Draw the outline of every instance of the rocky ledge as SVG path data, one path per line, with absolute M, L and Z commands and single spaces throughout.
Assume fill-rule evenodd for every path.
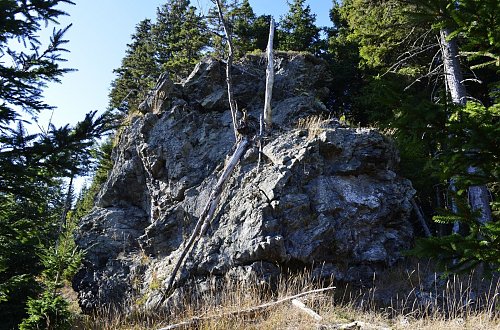
M 83 266 L 73 280 L 83 311 L 92 311 L 104 305 L 120 306 L 134 296 L 148 307 L 156 307 L 160 301 L 168 307 L 187 286 L 203 283 L 211 277 L 270 282 L 284 271 L 293 272 L 308 268 L 316 276 L 351 282 L 366 281 L 377 271 L 395 264 L 401 257 L 401 251 L 408 248 L 413 236 L 409 218 L 414 191 L 410 182 L 397 174 L 398 154 L 390 140 L 372 129 L 346 127 L 333 120 L 302 120 L 310 125 L 296 125 L 302 119 L 329 114 L 324 104 L 329 97 L 327 70 L 323 62 L 309 55 L 287 53 L 277 55 L 273 110 L 274 131 L 265 144 L 258 165 L 259 151 L 255 145 L 249 148 L 225 187 L 218 210 L 208 230 L 194 246 L 179 273 L 174 292 L 169 299 L 163 299 L 164 289 L 181 250 L 189 237 L 206 203 L 210 192 L 223 168 L 226 157 L 235 145 L 227 99 L 223 62 L 212 59 L 203 60 L 184 83 L 178 85 L 163 77 L 155 90 L 141 106 L 142 114 L 136 115 L 120 134 L 113 155 L 114 166 L 96 201 L 93 211 L 81 220 L 76 238 L 78 246 L 86 251 Z M 258 127 L 258 119 L 263 107 L 265 62 L 260 56 L 250 56 L 233 67 L 236 98 L 240 107 L 246 109 L 251 127 Z

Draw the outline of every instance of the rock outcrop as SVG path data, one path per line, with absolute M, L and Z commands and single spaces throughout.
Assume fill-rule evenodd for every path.
M 278 54 L 277 58 L 273 108 L 274 131 L 263 148 L 261 165 L 257 166 L 259 151 L 254 145 L 247 151 L 225 188 L 218 211 L 207 232 L 192 249 L 176 280 L 177 293 L 191 283 L 201 283 L 210 276 L 271 281 L 283 270 L 294 271 L 308 266 L 317 277 L 334 277 L 339 280 L 359 282 L 371 277 L 375 271 L 394 264 L 400 257 L 400 251 L 408 247 L 412 238 L 412 227 L 408 220 L 413 192 L 410 182 L 397 175 L 398 154 L 391 142 L 375 130 L 345 127 L 334 120 L 324 120 L 318 127 L 297 127 L 298 119 L 328 114 L 323 102 L 329 96 L 327 71 L 323 62 L 310 56 L 297 54 Z M 182 249 L 207 201 L 209 193 L 223 167 L 225 159 L 235 145 L 228 107 L 223 63 L 207 58 L 200 63 L 184 83 L 160 82 L 158 90 L 141 105 L 141 111 L 121 133 L 113 154 L 114 167 L 98 197 L 93 211 L 81 221 L 76 242 L 86 253 L 82 268 L 73 280 L 83 311 L 89 311 L 107 304 L 119 305 L 132 296 L 139 297 L 146 305 L 155 306 L 161 299 L 166 282 Z M 246 108 L 251 126 L 258 127 L 258 119 L 263 107 L 265 64 L 260 56 L 252 56 L 234 66 L 233 77 L 239 108 Z

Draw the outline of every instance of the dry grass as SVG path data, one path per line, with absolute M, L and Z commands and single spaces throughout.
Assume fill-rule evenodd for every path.
M 307 306 L 323 317 L 323 321 L 318 322 L 302 311 L 293 306 L 289 301 L 252 313 L 233 313 L 273 301 L 324 286 L 311 278 L 310 274 L 306 272 L 292 277 L 279 279 L 273 291 L 268 286 L 231 282 L 223 284 L 214 280 L 203 294 L 191 296 L 190 301 L 186 301 L 182 309 L 160 313 L 154 313 L 137 310 L 132 313 L 118 313 L 108 310 L 103 311 L 98 315 L 81 317 L 76 329 L 158 329 L 167 325 L 197 318 L 202 320 L 184 329 L 326 329 L 338 329 L 343 325 L 356 321 L 361 321 L 349 329 L 452 329 L 500 329 L 500 312 L 499 308 L 500 280 L 479 280 L 476 274 L 465 276 L 454 276 L 444 280 L 435 277 L 436 280 L 429 289 L 430 280 L 433 276 L 432 272 L 417 265 L 412 271 L 405 267 L 399 267 L 388 271 L 373 280 L 373 286 L 369 288 L 355 288 L 337 283 L 336 291 L 326 291 L 322 293 L 309 295 L 301 299 Z
M 313 115 L 304 118 L 300 118 L 297 123 L 297 129 L 302 130 L 306 130 L 308 133 L 308 139 L 313 139 L 323 132 L 327 128 L 330 121 L 330 118 L 325 118 L 319 115 Z

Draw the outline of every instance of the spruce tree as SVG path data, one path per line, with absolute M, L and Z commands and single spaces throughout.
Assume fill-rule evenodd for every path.
M 264 15 L 260 16 L 256 16 L 248 0 L 245 0 L 240 3 L 234 3 L 232 9 L 228 13 L 228 21 L 232 27 L 233 35 L 233 40 L 237 53 L 241 56 L 251 51 L 256 50 L 265 51 L 267 44 L 270 17 Z
M 25 124 L 37 120 L 38 113 L 54 108 L 43 101 L 43 90 L 48 82 L 59 82 L 61 76 L 72 70 L 61 66 L 64 59 L 60 56 L 66 51 L 64 35 L 68 28 L 55 29 L 46 47 L 38 32 L 48 23 L 57 24 L 57 18 L 66 14 L 57 7 L 62 4 L 73 4 L 68 0 L 22 1 L 0 1 L 0 53 L 2 57 L 0 64 L 0 316 L 2 327 L 14 328 L 26 314 L 26 302 L 30 296 L 35 298 L 41 288 L 38 280 L 44 267 L 39 252 L 55 244 L 62 221 L 61 216 L 65 210 L 66 198 L 63 188 L 63 179 L 86 172 L 91 162 L 91 149 L 94 143 L 109 127 L 110 119 L 109 114 L 97 117 L 95 112 L 91 112 L 80 122 L 73 127 L 68 125 L 58 128 L 50 124 L 48 129 L 40 133 L 28 133 Z
M 482 78 L 484 86 L 496 86 L 498 78 L 491 74 L 492 62 L 484 62 L 484 55 L 475 72 L 470 71 L 477 62 L 468 68 L 461 54 L 460 49 L 475 49 L 476 62 L 481 51 L 496 54 L 495 43 L 499 25 L 490 26 L 477 22 L 478 15 L 470 11 L 484 12 L 487 22 L 495 22 L 497 3 L 473 1 L 423 0 L 395 1 L 389 0 L 344 0 L 337 10 L 341 18 L 347 22 L 349 29 L 348 40 L 358 42 L 367 83 L 359 94 L 357 105 L 369 113 L 370 119 L 380 126 L 390 128 L 402 152 L 402 166 L 419 190 L 419 196 L 432 201 L 433 195 L 429 188 L 440 182 L 442 187 L 437 195 L 444 192 L 448 200 L 434 199 L 433 210 L 455 201 L 457 214 L 439 216 L 434 218 L 441 223 L 449 223 L 458 220 L 468 225 L 471 235 L 435 239 L 419 246 L 418 253 L 422 255 L 424 245 L 430 253 L 451 251 L 451 260 L 459 261 L 455 270 L 463 270 L 479 261 L 496 262 L 479 246 L 497 244 L 497 222 L 480 226 L 488 202 L 483 199 L 480 207 L 473 203 L 472 210 L 465 203 L 467 195 L 474 196 L 472 190 L 484 183 L 496 188 L 498 181 L 497 168 L 499 154 L 488 146 L 496 145 L 495 133 L 484 133 L 492 128 L 482 122 L 486 118 L 497 122 L 498 99 L 476 87 L 475 81 Z M 453 178 L 455 188 L 453 192 L 446 188 L 446 182 Z M 470 96 L 482 101 L 485 107 L 468 100 Z M 434 179 L 421 181 L 425 177 Z
M 154 45 L 152 33 L 152 23 L 148 18 L 137 24 L 135 32 L 132 36 L 132 42 L 127 45 L 126 53 L 122 61 L 120 68 L 114 70 L 118 77 L 111 83 L 110 102 L 111 109 L 117 109 L 123 113 L 137 110 L 140 103 L 144 100 L 148 93 L 153 87 L 160 73 L 160 69 L 155 58 L 156 51 Z
M 320 28 L 315 25 L 316 15 L 312 13 L 309 5 L 305 6 L 305 0 L 295 0 L 292 2 L 288 2 L 289 9 L 285 16 L 281 18 L 277 35 L 278 49 L 282 50 L 307 51 L 316 54 L 320 54 Z
M 169 0 L 157 10 L 157 17 L 156 22 L 152 29 L 153 39 L 155 47 L 155 55 L 158 64 L 161 70 L 169 72 L 171 78 L 175 81 L 179 81 L 187 77 L 196 64 L 202 56 L 202 52 L 208 44 L 208 36 L 205 22 L 196 12 L 196 8 L 190 5 L 190 0 Z

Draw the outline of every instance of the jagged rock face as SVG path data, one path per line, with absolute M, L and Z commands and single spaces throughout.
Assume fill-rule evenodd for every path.
M 266 143 L 258 166 L 258 148 L 250 146 L 224 190 L 218 210 L 208 230 L 193 248 L 179 274 L 177 295 L 188 285 L 205 281 L 210 276 L 270 280 L 284 269 L 293 270 L 310 267 L 315 275 L 346 281 L 360 281 L 371 277 L 374 271 L 394 264 L 400 257 L 400 251 L 409 247 L 413 231 L 408 220 L 411 207 L 410 201 L 414 192 L 410 183 L 395 173 L 398 160 L 397 152 L 389 140 L 374 130 L 347 128 L 334 121 L 315 131 L 295 128 L 298 119 L 327 111 L 323 103 L 328 94 L 325 81 L 329 78 L 323 62 L 308 56 L 295 54 L 280 54 L 277 59 L 273 109 L 275 132 Z M 166 83 L 140 107 L 145 115 L 135 117 L 122 133 L 113 153 L 114 167 L 98 198 L 95 209 L 82 220 L 77 235 L 77 244 L 87 251 L 83 266 L 73 281 L 84 312 L 109 304 L 119 305 L 132 296 L 151 306 L 156 306 L 176 261 L 200 214 L 234 144 L 234 137 L 227 102 L 224 67 L 220 62 L 208 58 L 200 63 L 183 84 Z M 254 127 L 263 106 L 265 63 L 257 56 L 247 58 L 233 68 L 236 99 L 245 108 Z

